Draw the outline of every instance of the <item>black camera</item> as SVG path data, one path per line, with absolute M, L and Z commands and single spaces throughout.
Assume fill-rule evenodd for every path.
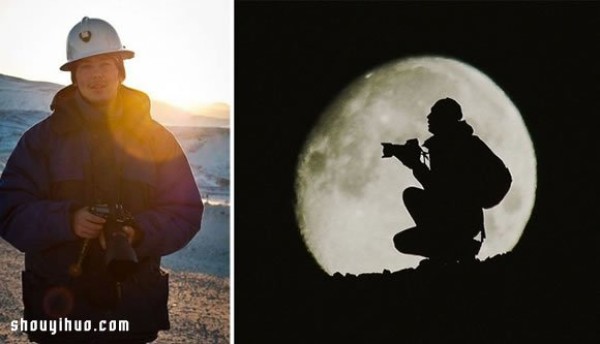
M 388 158 L 394 156 L 401 160 L 419 158 L 422 152 L 417 139 L 408 139 L 406 143 L 402 145 L 389 143 L 385 142 L 380 144 L 383 146 L 383 153 L 382 158 Z
M 108 271 L 118 281 L 122 281 L 128 276 L 137 268 L 138 258 L 129 241 L 127 235 L 123 229 L 124 226 L 133 226 L 134 222 L 133 216 L 120 204 L 113 205 L 103 204 L 96 204 L 89 207 L 89 212 L 106 220 L 103 229 L 106 246 L 105 260 Z

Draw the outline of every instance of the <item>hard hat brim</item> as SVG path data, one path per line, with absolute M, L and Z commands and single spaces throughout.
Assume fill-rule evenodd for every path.
M 60 68 L 61 71 L 71 71 L 74 64 L 85 59 L 92 57 L 104 55 L 120 55 L 123 60 L 132 58 L 136 55 L 133 51 L 129 50 L 119 50 L 121 51 L 110 52 L 106 52 L 100 53 L 93 55 L 88 56 L 68 62 L 62 65 Z

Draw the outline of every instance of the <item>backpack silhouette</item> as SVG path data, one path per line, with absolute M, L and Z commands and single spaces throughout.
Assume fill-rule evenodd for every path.
M 479 178 L 477 187 L 478 191 L 480 204 L 484 209 L 488 209 L 494 207 L 502 201 L 508 192 L 512 183 L 512 177 L 510 172 L 504 163 L 486 144 L 481 145 L 483 150 L 480 155 L 481 160 L 480 161 Z

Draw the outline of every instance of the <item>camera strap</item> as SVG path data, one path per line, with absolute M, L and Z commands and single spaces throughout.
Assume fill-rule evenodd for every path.
M 419 145 L 420 152 L 420 156 L 421 154 L 423 164 L 424 164 L 428 167 L 426 168 L 431 168 L 430 164 L 430 160 L 429 153 L 424 151 Z

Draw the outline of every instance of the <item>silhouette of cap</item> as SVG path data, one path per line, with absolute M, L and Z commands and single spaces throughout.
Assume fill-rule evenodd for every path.
M 447 98 L 441 99 L 436 102 L 431 109 L 432 112 L 440 113 L 449 120 L 454 120 L 459 121 L 462 117 L 462 112 L 460 104 L 451 98 Z

